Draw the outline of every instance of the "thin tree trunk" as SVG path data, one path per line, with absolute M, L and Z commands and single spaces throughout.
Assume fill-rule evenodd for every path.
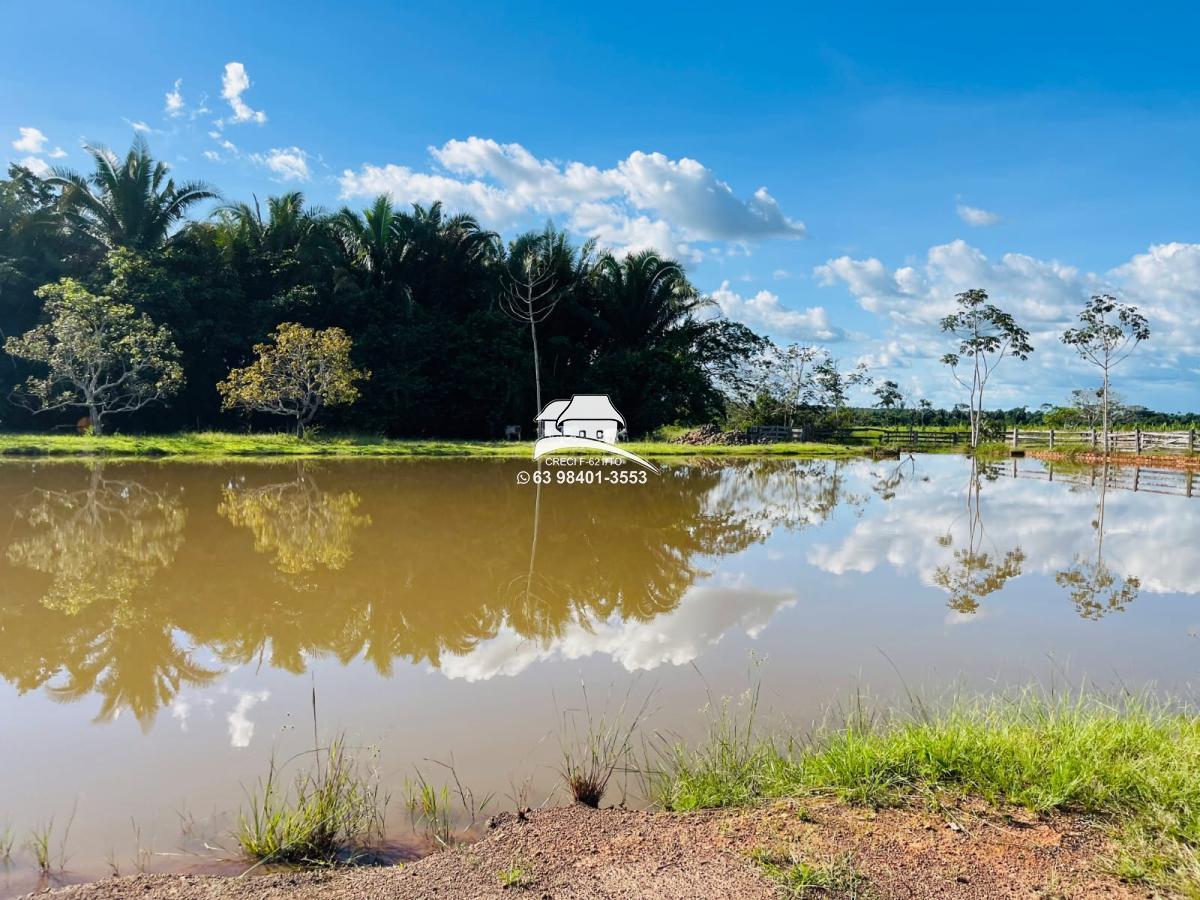
M 1107 363 L 1104 368 L 1103 399 L 1103 422 L 1102 426 L 1104 450 L 1103 451 L 1106 457 L 1109 451 L 1109 372 Z
M 535 415 L 540 415 L 543 408 L 540 380 L 540 369 L 536 333 L 536 329 L 532 307 L 530 303 L 530 321 L 531 335 L 533 350 L 533 361 L 535 378 L 536 410 Z
M 92 434 L 97 435 L 102 435 L 103 431 L 102 419 L 102 415 L 98 409 L 93 405 L 89 405 L 89 416 Z

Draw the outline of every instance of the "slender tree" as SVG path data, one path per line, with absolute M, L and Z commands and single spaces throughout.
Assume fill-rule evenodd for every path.
M 79 231 L 109 249 L 124 247 L 143 251 L 158 248 L 171 238 L 173 229 L 196 204 L 219 197 L 216 191 L 204 182 L 194 181 L 176 185 L 165 162 L 154 160 L 144 139 L 139 136 L 123 160 L 103 146 L 87 146 L 96 167 L 91 175 L 83 176 L 67 169 L 56 169 L 47 183 L 61 188 L 61 207 L 68 221 Z
M 949 367 L 956 381 L 969 392 L 970 441 L 972 449 L 978 446 L 981 436 L 984 395 L 987 384 L 995 369 L 1004 358 L 1012 356 L 1025 361 L 1033 350 L 1027 331 L 1017 325 L 1012 316 L 989 302 L 987 291 L 980 289 L 972 289 L 956 295 L 957 311 L 941 320 L 941 330 L 953 335 L 959 341 L 957 351 L 943 356 L 941 361 Z M 965 376 L 958 372 L 965 356 L 969 372 Z
M 1106 294 L 1092 296 L 1078 316 L 1082 327 L 1069 329 L 1062 335 L 1063 343 L 1074 348 L 1081 358 L 1100 368 L 1103 374 L 1102 397 L 1102 424 L 1104 453 L 1108 453 L 1110 418 L 1110 374 L 1112 369 L 1129 357 L 1140 342 L 1150 338 L 1150 330 L 1147 321 L 1134 306 L 1120 302 L 1115 298 Z
M 156 325 L 148 316 L 108 296 L 91 294 L 77 281 L 63 278 L 59 283 L 41 287 L 36 294 L 45 300 L 49 322 L 36 327 L 19 338 L 8 338 L 4 346 L 9 355 L 47 366 L 46 376 L 30 376 L 14 399 L 37 412 L 76 407 L 86 409 L 94 434 L 103 434 L 104 420 L 111 415 L 132 412 L 175 395 L 185 382 L 178 350 L 167 327 Z
M 885 409 L 904 408 L 905 400 L 897 382 L 890 380 L 884 380 L 875 389 L 873 394 L 877 399 L 875 407 Z
M 513 243 L 505 269 L 504 291 L 501 297 L 501 307 L 504 313 L 515 320 L 529 325 L 531 338 L 537 412 L 543 410 L 537 331 L 537 325 L 545 322 L 553 312 L 560 299 L 558 267 L 561 261 L 561 245 L 559 235 L 549 227 L 542 233 L 534 236 L 522 243 Z

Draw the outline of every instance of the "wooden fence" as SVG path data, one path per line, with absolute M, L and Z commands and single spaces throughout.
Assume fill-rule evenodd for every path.
M 907 449 L 916 449 L 922 447 L 934 448 L 969 444 L 969 432 L 953 430 L 931 430 L 908 428 L 887 428 L 870 426 L 839 428 L 830 428 L 774 426 L 754 426 L 747 429 L 750 440 L 757 442 L 781 442 L 790 441 L 850 444 L 877 444 Z
M 1138 466 L 1098 466 L 1082 469 L 1075 467 L 1056 470 L 1053 462 L 1032 466 L 1015 458 L 1008 461 L 989 464 L 986 471 L 992 476 L 1058 482 L 1096 487 L 1103 485 L 1113 489 L 1174 495 L 1192 498 L 1200 497 L 1200 475 L 1190 470 L 1166 469 Z
M 1110 431 L 1108 437 L 1108 451 L 1138 453 L 1150 450 L 1163 450 L 1192 453 L 1200 447 L 1195 429 L 1183 431 L 1145 431 L 1135 429 L 1126 431 Z M 1050 449 L 1075 449 L 1090 448 L 1099 450 L 1104 443 L 1102 431 L 1095 429 L 1079 431 L 1012 428 L 1005 433 L 1005 441 L 1014 449 L 1021 447 L 1042 447 Z

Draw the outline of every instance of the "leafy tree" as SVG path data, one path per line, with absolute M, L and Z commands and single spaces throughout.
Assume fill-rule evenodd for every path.
M 123 161 L 107 148 L 92 145 L 86 148 L 96 165 L 93 173 L 86 177 L 66 169 L 56 169 L 47 182 L 62 189 L 61 205 L 68 222 L 78 230 L 106 248 L 127 247 L 139 250 L 149 250 L 162 246 L 172 235 L 172 230 L 196 204 L 219 197 L 216 191 L 203 182 L 197 181 L 175 184 L 165 163 L 153 160 L 145 139 L 138 137 Z
M 917 406 L 920 425 L 924 425 L 925 417 L 933 411 L 932 402 L 925 398 L 921 398 L 918 402 Z
M 839 362 L 826 351 L 824 357 L 813 367 L 813 376 L 818 404 L 826 411 L 828 417 L 834 421 L 840 420 L 847 404 L 850 388 L 857 386 L 870 386 L 872 379 L 865 364 L 861 363 L 848 371 L 844 371 L 839 367 Z
M 996 367 L 1008 355 L 1025 361 L 1033 350 L 1027 331 L 1017 325 L 1012 316 L 989 302 L 987 291 L 980 289 L 972 289 L 956 295 L 957 311 L 941 320 L 941 331 L 951 333 L 958 341 L 958 351 L 942 356 L 942 362 L 949 366 L 956 381 L 969 392 L 969 410 L 972 448 L 977 447 L 981 437 L 984 394 L 986 386 Z M 965 356 L 968 362 L 969 374 L 965 377 L 959 374 L 959 367 Z
M 156 325 L 147 315 L 137 313 L 134 307 L 105 295 L 93 295 L 74 279 L 63 279 L 56 284 L 41 287 L 36 295 L 45 300 L 50 321 L 5 342 L 5 349 L 10 355 L 47 366 L 48 374 L 29 377 L 19 398 L 37 412 L 76 407 L 87 409 L 92 431 L 102 435 L 105 417 L 132 412 L 175 395 L 185 381 L 178 350 L 167 327 Z
M 295 433 L 300 436 L 322 407 L 352 404 L 360 395 L 356 382 L 368 379 L 371 373 L 352 367 L 351 358 L 352 341 L 343 329 L 335 328 L 317 330 L 293 323 L 283 323 L 276 328 L 270 343 L 256 344 L 254 351 L 258 358 L 250 366 L 230 371 L 228 378 L 217 385 L 226 408 L 242 407 L 251 410 L 295 418 Z
M 890 380 L 885 380 L 872 392 L 877 399 L 876 407 L 886 409 L 903 408 L 905 400 L 896 381 Z
M 1110 419 L 1110 371 L 1130 356 L 1140 342 L 1151 337 L 1148 322 L 1134 306 L 1120 302 L 1110 295 L 1093 295 L 1078 316 L 1082 327 L 1069 329 L 1062 335 L 1063 343 L 1074 348 L 1080 357 L 1099 367 L 1103 374 L 1102 401 L 1103 452 L 1108 453 L 1108 442 Z

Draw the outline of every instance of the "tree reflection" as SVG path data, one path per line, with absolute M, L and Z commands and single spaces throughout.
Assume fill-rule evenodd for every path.
M 1109 568 L 1103 557 L 1106 499 L 1109 477 L 1108 465 L 1103 467 L 1096 517 L 1090 522 L 1096 535 L 1095 558 L 1087 558 L 1077 553 L 1072 565 L 1055 574 L 1056 583 L 1065 589 L 1080 615 L 1086 619 L 1097 620 L 1112 612 L 1122 612 L 1137 598 L 1141 585 L 1138 576 L 1123 576 Z
M 362 526 L 370 523 L 370 517 L 355 514 L 361 499 L 354 491 L 335 493 L 321 490 L 307 464 L 299 462 L 294 480 L 257 487 L 247 487 L 243 478 L 226 486 L 218 512 L 236 526 L 248 528 L 253 533 L 256 552 L 271 555 L 275 568 L 284 575 L 298 576 L 321 567 L 336 570 L 342 569 L 351 558 L 354 533 Z
M 84 488 L 71 485 L 35 489 L 15 503 L 14 529 L 22 532 L 7 547 L 8 562 L 50 578 L 50 583 L 24 595 L 11 589 L 0 609 L 0 672 L 22 691 L 46 687 L 54 699 L 70 702 L 96 692 L 103 698 L 97 720 L 110 720 L 127 708 L 147 730 L 160 707 L 171 699 L 183 684 L 203 685 L 220 674 L 193 663 L 190 652 L 177 644 L 170 613 L 160 593 L 146 589 L 152 579 L 170 569 L 182 544 L 186 514 L 179 490 L 154 491 L 117 470 L 98 465 L 88 468 Z M 67 473 L 74 480 L 79 470 Z
M 967 540 L 965 545 L 953 550 L 953 564 L 938 567 L 933 574 L 934 583 L 949 593 L 948 606 L 957 612 L 968 614 L 977 611 L 983 598 L 1002 589 L 1008 580 L 1020 575 L 1026 556 L 1019 546 L 1001 553 L 992 542 L 991 552 L 983 548 L 988 536 L 983 521 L 981 497 L 981 481 L 985 476 L 992 480 L 996 477 L 980 469 L 973 457 L 967 492 L 966 505 Z M 948 548 L 953 547 L 954 540 L 950 530 L 938 540 L 940 545 Z
M 643 485 L 547 484 L 539 493 L 515 480 L 522 463 L 443 460 L 364 465 L 302 466 L 280 479 L 276 465 L 137 469 L 139 478 L 90 469 L 84 491 L 71 487 L 80 470 L 66 467 L 33 473 L 42 485 L 18 507 L 5 575 L 8 595 L 0 608 L 0 674 L 23 691 L 44 688 L 65 702 L 98 693 L 102 720 L 128 709 L 147 727 L 183 686 L 210 683 L 220 671 L 195 662 L 196 646 L 225 664 L 264 664 L 299 673 L 322 654 L 346 662 L 363 657 L 384 675 L 400 660 L 437 666 L 447 654 L 462 655 L 505 632 L 547 646 L 577 626 L 589 630 L 609 620 L 647 622 L 673 610 L 719 559 L 763 540 L 777 527 L 800 528 L 822 521 L 849 499 L 843 463 L 782 461 L 726 466 L 676 465 Z M 176 478 L 187 481 L 187 492 L 162 484 Z
M 103 464 L 91 467 L 86 487 L 74 490 L 33 490 L 16 509 L 16 517 L 30 533 L 11 542 L 7 551 L 9 561 L 52 577 L 51 589 L 41 598 L 44 606 L 73 614 L 92 604 L 117 604 L 126 602 L 155 572 L 169 566 L 182 540 L 185 515 L 179 496 L 150 491 L 133 480 L 105 477 Z

